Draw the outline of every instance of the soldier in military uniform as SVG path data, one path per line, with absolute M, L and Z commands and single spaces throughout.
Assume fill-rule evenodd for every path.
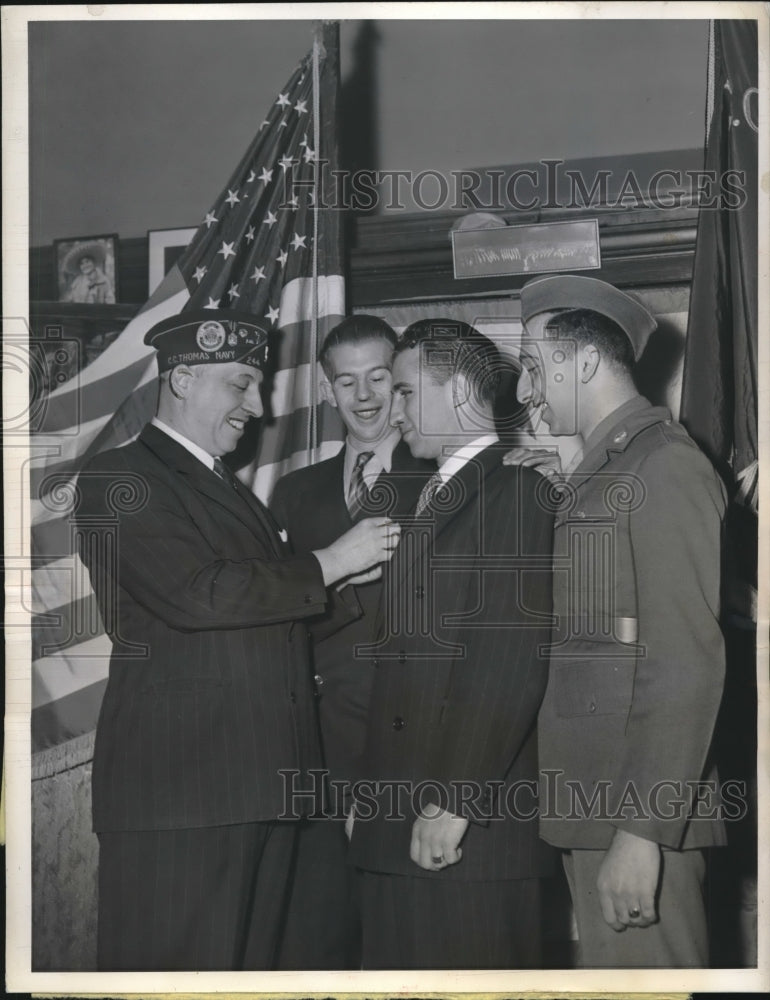
M 562 850 L 579 931 L 581 964 L 587 967 L 695 967 L 708 965 L 703 848 L 725 842 L 710 748 L 723 687 L 724 649 L 719 623 L 720 545 L 726 493 L 713 468 L 666 407 L 653 407 L 635 388 L 632 370 L 657 322 L 640 303 L 602 280 L 568 275 L 534 279 L 521 290 L 525 376 L 520 380 L 519 397 L 538 413 L 553 435 L 580 434 L 583 442 L 582 459 L 565 478 L 553 453 L 516 451 L 505 461 L 539 466 L 562 492 L 554 543 L 554 604 L 558 625 L 551 644 L 548 687 L 539 718 L 541 836 Z

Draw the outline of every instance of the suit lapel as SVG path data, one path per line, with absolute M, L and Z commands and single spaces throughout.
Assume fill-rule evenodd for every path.
M 449 510 L 436 511 L 434 540 L 451 524 L 464 508 L 476 499 L 486 479 L 500 468 L 503 456 L 508 449 L 495 444 L 486 448 L 463 466 L 461 470 L 446 485 L 456 493 L 457 500 Z
M 477 498 L 484 482 L 502 466 L 502 457 L 508 449 L 500 444 L 495 444 L 486 448 L 465 464 L 456 475 L 451 478 L 446 486 L 453 491 L 451 495 L 457 499 L 445 509 L 434 512 L 431 539 L 431 547 L 435 550 L 438 539 L 455 521 L 458 516 Z M 399 558 L 396 571 L 399 587 L 420 556 L 423 546 L 411 546 L 411 558 Z M 427 519 L 420 518 L 412 521 L 416 529 L 422 523 L 426 529 L 432 523 Z M 398 550 L 394 559 L 400 555 Z
M 400 523 L 414 509 L 423 485 L 436 470 L 435 463 L 413 457 L 407 444 L 402 439 L 393 450 L 390 472 L 382 472 L 376 482 L 386 484 L 394 490 L 395 500 L 389 516 Z
M 263 543 L 267 542 L 272 551 L 277 555 L 283 554 L 283 544 L 278 533 L 278 529 L 258 499 L 241 485 L 236 491 L 182 446 L 153 425 L 148 425 L 142 432 L 139 440 L 146 446 L 169 468 L 173 469 L 185 478 L 191 487 L 234 516 Z
M 268 536 L 274 552 L 279 555 L 285 554 L 284 545 L 286 544 L 281 537 L 280 533 L 281 529 L 266 506 L 236 477 L 237 485 L 236 494 L 251 510 L 261 524 L 263 529 Z
M 348 510 L 345 497 L 344 466 L 346 447 L 344 444 L 339 453 L 328 462 L 328 473 L 326 480 L 319 491 L 319 503 L 318 516 L 323 518 L 327 525 L 334 528 L 334 538 L 338 537 L 350 529 L 353 523 Z

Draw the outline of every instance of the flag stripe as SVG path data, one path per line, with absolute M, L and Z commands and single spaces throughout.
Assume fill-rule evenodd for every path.
M 156 323 L 179 312 L 189 298 L 189 291 L 183 286 L 179 287 L 183 279 L 176 264 L 166 276 L 153 297 L 159 300 L 150 308 L 145 307 L 129 322 L 121 333 L 102 354 L 80 372 L 73 381 L 67 382 L 50 394 L 47 400 L 49 410 L 54 414 L 61 412 L 60 402 L 66 397 L 71 400 L 65 413 L 88 409 L 91 398 L 90 388 L 95 388 L 94 397 L 99 398 L 99 387 L 104 381 L 127 372 L 134 363 L 143 359 L 147 362 L 155 354 L 143 344 L 144 334 Z M 56 432 L 71 426 L 65 422 L 54 423 L 51 416 L 46 425 Z M 125 393 L 111 400 L 125 398 Z M 128 390 L 133 387 L 127 379 Z M 52 432 L 46 429 L 41 428 L 41 432 Z
M 42 615 L 34 615 L 32 623 L 32 657 L 37 672 L 41 661 L 49 657 L 56 656 L 78 644 L 81 638 L 79 631 L 83 622 L 99 622 L 99 629 L 103 628 L 95 595 L 91 593 L 83 597 L 69 601 L 63 605 L 53 608 Z M 111 652 L 107 648 L 106 655 Z
M 72 694 L 48 703 L 32 711 L 33 750 L 36 754 L 54 747 L 94 730 L 107 681 L 103 679 L 79 689 Z M 36 772 L 42 768 L 39 760 L 35 758 L 34 765 Z M 67 761 L 65 766 L 74 766 L 71 762 Z
M 111 650 L 110 639 L 103 633 L 68 649 L 66 656 L 62 653 L 37 660 L 32 690 L 32 707 L 37 708 L 105 679 L 106 675 L 105 665 L 109 658 Z
M 288 282 L 282 290 L 280 303 L 281 325 L 282 330 L 290 330 L 291 325 L 310 320 L 313 313 L 314 303 L 313 278 L 301 277 Z M 317 281 L 318 320 L 330 316 L 340 316 L 344 311 L 344 281 L 341 275 L 319 275 Z M 309 339 L 305 345 L 305 349 L 309 349 Z
M 137 360 L 98 381 L 82 388 L 76 387 L 63 396 L 48 401 L 40 429 L 40 434 L 79 434 L 81 426 L 110 417 L 114 411 L 114 400 L 125 397 L 127 384 L 133 387 L 154 378 L 158 372 L 153 372 L 150 363 L 155 358 L 155 351 L 145 353 Z
M 41 500 L 47 493 L 46 480 L 55 475 L 57 483 L 63 476 L 74 475 L 94 454 L 126 443 L 135 436 L 154 412 L 158 394 L 157 380 L 152 378 L 131 394 L 122 408 L 112 414 L 111 421 L 106 415 L 82 427 L 76 440 L 71 440 L 62 446 L 59 462 L 50 462 L 45 468 L 35 467 L 30 468 L 30 492 L 34 499 Z M 154 359 L 150 364 L 155 365 Z

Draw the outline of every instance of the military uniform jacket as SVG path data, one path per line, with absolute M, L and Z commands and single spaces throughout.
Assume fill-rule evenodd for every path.
M 723 842 L 723 828 L 715 813 L 720 799 L 703 790 L 704 800 L 693 806 L 693 791 L 700 780 L 717 781 L 708 756 L 723 687 L 724 650 L 719 618 L 721 524 L 725 507 L 725 490 L 709 462 L 669 412 L 637 396 L 609 416 L 592 435 L 580 465 L 567 480 L 556 521 L 554 552 L 554 609 L 558 618 L 550 659 L 549 684 L 539 718 L 542 836 L 559 847 L 606 849 L 617 826 L 671 848 L 702 846 Z
M 264 506 L 245 489 L 236 491 L 168 435 L 151 425 L 130 445 L 97 456 L 77 480 L 81 498 L 77 514 L 82 551 L 113 647 L 109 678 L 98 723 L 93 770 L 93 818 L 96 831 L 180 829 L 275 819 L 284 813 L 285 789 L 280 770 L 320 765 L 305 625 L 302 620 L 323 610 L 327 598 L 320 567 L 313 555 L 293 556 Z
M 309 623 L 314 643 L 313 659 L 326 765 L 333 780 L 351 783 L 359 776 L 373 672 L 370 656 L 356 656 L 356 647 L 371 642 L 382 589 L 380 580 L 363 585 L 345 587 L 339 594 L 333 587 L 327 610 Z M 326 547 L 352 527 L 352 521 L 346 504 L 344 474 L 345 446 L 330 459 L 287 474 L 276 485 L 270 506 L 277 521 L 287 532 L 295 551 L 307 552 Z M 435 464 L 413 458 L 407 445 L 401 440 L 393 450 L 391 472 L 382 472 L 371 489 L 373 510 L 399 521 L 413 508 L 426 480 L 435 469 Z
M 360 868 L 387 873 L 446 879 L 479 880 L 531 877 L 547 869 L 550 854 L 537 837 L 537 763 L 534 724 L 547 680 L 547 656 L 540 654 L 550 638 L 552 515 L 538 493 L 545 482 L 532 470 L 503 466 L 504 447 L 492 446 L 482 451 L 447 482 L 430 510 L 403 527 L 400 543 L 386 571 L 380 615 L 381 640 L 371 649 L 375 669 L 362 781 L 358 794 L 350 858 Z M 438 873 L 425 871 L 409 859 L 412 826 L 421 805 L 431 801 L 470 819 L 461 861 Z M 396 782 L 405 782 L 406 792 L 399 793 Z

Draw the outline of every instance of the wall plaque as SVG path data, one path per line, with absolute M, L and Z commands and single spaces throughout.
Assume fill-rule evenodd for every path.
M 452 232 L 454 277 L 458 279 L 482 277 L 593 269 L 601 267 L 598 219 L 576 221 L 514 225 L 497 228 L 462 230 Z

